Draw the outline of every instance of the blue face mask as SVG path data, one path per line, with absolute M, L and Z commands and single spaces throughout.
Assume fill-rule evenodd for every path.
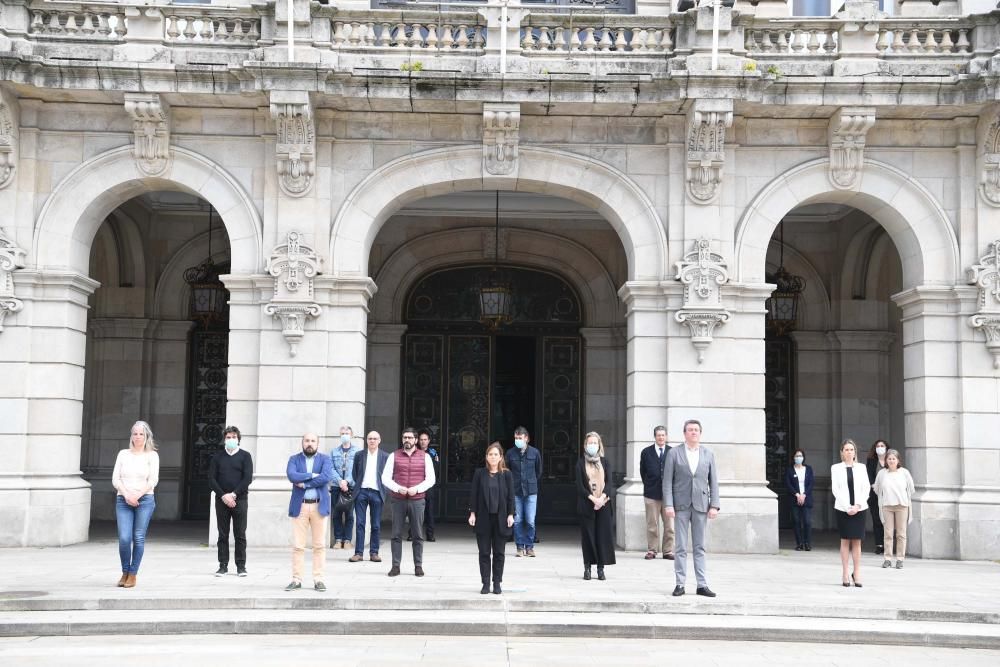
M 234 439 L 225 439 L 225 449 L 229 452 L 234 452 L 239 446 L 239 441 Z
M 796 465 L 800 465 L 804 462 L 804 457 L 800 456 L 796 456 L 795 458 L 794 456 L 794 462 Z
M 595 444 L 585 444 L 585 450 L 588 456 L 593 457 L 597 456 L 599 452 L 599 445 Z
M 350 444 L 351 440 L 351 436 L 350 435 L 345 433 L 340 435 L 340 441 L 342 445 Z
M 517 448 L 522 450 L 526 447 L 527 443 L 524 439 L 515 439 L 514 443 Z

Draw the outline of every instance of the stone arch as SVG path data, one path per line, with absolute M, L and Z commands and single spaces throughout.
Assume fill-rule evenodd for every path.
M 830 185 L 828 177 L 829 159 L 823 158 L 804 163 L 779 176 L 760 192 L 748 207 L 737 227 L 735 243 L 736 280 L 745 283 L 763 283 L 766 251 L 774 230 L 785 215 L 796 207 L 821 202 L 848 205 L 864 212 L 883 226 L 893 240 L 902 261 L 904 289 L 920 285 L 954 285 L 960 280 L 958 245 L 954 230 L 943 208 L 918 181 L 895 167 L 867 159 L 855 189 L 838 191 Z
M 161 177 L 147 178 L 136 166 L 131 146 L 123 146 L 103 153 L 79 165 L 63 179 L 46 200 L 35 224 L 32 252 L 33 264 L 40 269 L 72 270 L 87 275 L 90 247 L 99 226 L 115 208 L 139 194 L 157 190 L 180 191 L 203 198 L 217 210 L 230 239 L 233 273 L 259 273 L 263 272 L 262 226 L 259 214 L 248 195 L 234 178 L 220 166 L 195 152 L 175 146 L 170 148 L 173 156 L 171 164 Z
M 583 246 L 566 238 L 534 230 L 510 228 L 506 231 L 508 240 L 508 253 L 505 261 L 519 266 L 549 270 L 558 274 L 573 287 L 581 301 L 585 327 L 605 327 L 620 324 L 624 317 L 613 280 L 596 256 Z M 379 270 L 375 280 L 380 289 L 373 298 L 371 308 L 372 320 L 381 323 L 402 323 L 406 297 L 411 289 L 422 277 L 439 268 L 484 261 L 482 245 L 483 233 L 493 228 L 474 227 L 432 233 L 415 238 L 392 253 Z
M 621 171 L 592 158 L 550 149 L 531 147 L 520 147 L 517 178 L 495 177 L 483 171 L 481 146 L 440 148 L 402 157 L 379 167 L 354 188 L 338 211 L 332 225 L 330 245 L 331 271 L 336 276 L 367 276 L 369 254 L 378 231 L 393 214 L 406 204 L 427 197 L 455 192 L 499 189 L 555 195 L 584 204 L 603 216 L 616 231 L 624 246 L 628 262 L 630 280 L 663 280 L 667 274 L 667 240 L 665 228 L 652 202 L 639 186 Z
M 197 265 L 206 259 L 209 237 L 209 231 L 204 231 L 189 240 L 174 252 L 165 266 L 157 282 L 153 300 L 152 314 L 154 319 L 187 320 L 188 316 L 190 289 L 176 289 L 185 284 L 183 275 L 187 268 Z M 212 233 L 213 245 L 219 249 L 212 253 L 211 259 L 216 265 L 230 261 L 228 242 L 224 230 L 216 228 Z

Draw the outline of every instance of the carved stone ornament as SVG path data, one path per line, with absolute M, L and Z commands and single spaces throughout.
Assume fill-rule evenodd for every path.
M 1000 240 L 995 240 L 989 245 L 987 254 L 980 258 L 980 262 L 967 270 L 967 279 L 970 284 L 974 284 L 979 288 L 978 311 L 969 318 L 969 325 L 984 332 L 986 339 L 986 347 L 993 357 L 995 369 L 1000 369 Z
M 270 99 L 270 113 L 276 124 L 277 141 L 276 150 L 278 181 L 280 189 L 287 195 L 293 197 L 303 196 L 311 189 L 315 174 L 315 131 L 312 105 L 307 92 L 301 91 L 272 91 Z
M 266 270 L 274 279 L 274 289 L 271 301 L 264 309 L 267 314 L 280 319 L 282 324 L 282 333 L 289 345 L 290 356 L 295 356 L 297 352 L 297 345 L 304 335 L 306 320 L 320 316 L 321 307 L 313 302 L 314 294 L 314 278 L 320 271 L 322 260 L 311 246 L 303 244 L 300 232 L 290 231 L 286 238 L 286 243 L 276 246 L 269 257 Z
M 685 254 L 683 261 L 676 263 L 676 273 L 675 278 L 684 284 L 683 306 L 675 315 L 675 320 L 689 327 L 692 343 L 698 353 L 698 362 L 703 363 L 706 349 L 712 343 L 714 328 L 730 320 L 730 313 L 722 305 L 721 287 L 730 280 L 724 256 L 712 251 L 710 241 L 706 238 L 700 238 L 694 244 L 691 251 Z
M 0 190 L 13 183 L 16 166 L 16 159 L 17 125 L 15 121 L 15 110 L 13 106 L 16 102 L 0 90 Z
M 151 93 L 125 93 L 124 98 L 125 110 L 132 117 L 134 138 L 133 155 L 140 170 L 148 176 L 157 176 L 166 171 L 170 161 L 170 146 L 169 107 L 159 94 Z
M 863 167 L 867 132 L 875 124 L 875 109 L 867 107 L 858 108 L 842 107 L 831 117 L 828 128 L 828 136 L 830 155 L 830 169 L 829 174 L 831 182 L 836 188 L 847 189 L 854 187 Z
M 980 186 L 979 190 L 982 197 L 987 204 L 1000 207 L 1000 115 L 991 124 L 986 134 L 981 162 Z
M 688 114 L 687 147 L 687 164 L 686 177 L 688 194 L 696 203 L 707 204 L 714 200 L 720 189 L 725 158 L 725 131 L 733 124 L 732 100 L 696 100 Z
M 25 266 L 24 262 L 26 254 L 25 250 L 16 246 L 12 240 L 6 236 L 4 230 L 0 227 L 0 332 L 2 332 L 5 318 L 10 313 L 15 313 L 23 309 L 23 302 L 15 296 L 13 278 L 13 272 Z
M 485 173 L 500 176 L 506 176 L 516 173 L 518 165 L 518 157 L 520 110 L 520 104 L 484 103 L 483 112 L 483 167 Z

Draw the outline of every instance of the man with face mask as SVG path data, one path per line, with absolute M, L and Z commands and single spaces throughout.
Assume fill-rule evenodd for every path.
M 402 432 L 402 447 L 389 456 L 382 473 L 383 486 L 389 490 L 392 524 L 392 539 L 391 543 L 392 563 L 388 576 L 394 577 L 399 575 L 402 555 L 402 538 L 405 519 L 409 519 L 411 528 L 414 575 L 420 577 L 424 576 L 422 561 L 424 534 L 423 522 L 425 493 L 436 483 L 434 469 L 430 456 L 417 447 L 417 435 L 413 428 L 407 427 Z
M 331 489 L 332 494 L 331 501 L 333 506 L 332 515 L 334 549 L 349 549 L 353 548 L 352 542 L 354 501 L 339 502 L 341 494 L 351 495 L 356 492 L 353 476 L 353 465 L 355 457 L 360 448 L 352 443 L 353 431 L 350 426 L 345 425 L 340 427 L 339 446 L 332 450 L 331 455 L 333 470 L 333 477 Z
M 506 458 L 507 465 L 513 476 L 515 496 L 514 539 L 516 546 L 516 557 L 535 557 L 534 547 L 535 539 L 535 521 L 539 488 L 542 476 L 542 459 L 539 451 L 529 444 L 530 437 L 526 428 L 520 425 L 514 432 L 514 448 L 507 451 Z
M 331 512 L 331 500 L 329 486 L 333 476 L 331 458 L 320 452 L 318 436 L 314 433 L 306 433 L 302 438 L 301 444 L 302 452 L 289 457 L 285 475 L 293 485 L 288 514 L 292 521 L 293 537 L 292 581 L 284 590 L 289 591 L 301 589 L 302 573 L 304 566 L 304 552 L 307 540 L 311 536 L 313 556 L 312 560 L 314 589 L 319 592 L 327 591 L 323 579 L 325 569 L 327 518 Z
M 240 448 L 241 434 L 236 426 L 227 426 L 223 433 L 224 449 L 213 456 L 209 466 L 209 484 L 215 495 L 215 509 L 218 531 L 217 549 L 219 566 L 216 577 L 228 574 L 230 522 L 235 538 L 235 560 L 238 576 L 246 577 L 246 531 L 248 515 L 248 488 L 253 478 L 253 462 L 250 453 Z

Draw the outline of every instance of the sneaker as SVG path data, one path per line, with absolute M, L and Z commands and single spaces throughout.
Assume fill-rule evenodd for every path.
M 237 572 L 237 576 L 241 577 L 245 577 L 248 576 L 247 571 L 245 567 L 238 567 Z
M 327 589 L 323 581 L 318 581 L 314 583 L 314 590 L 318 591 L 319 592 L 326 592 Z
M 516 551 L 516 557 L 523 557 L 525 553 L 524 549 L 518 547 Z
M 353 550 L 353 543 L 349 540 L 345 540 L 342 544 L 342 548 L 346 550 Z
M 216 577 L 220 577 L 226 575 L 228 572 L 228 566 L 221 564 L 215 574 Z
M 896 564 L 896 569 L 903 569 L 903 562 L 902 560 L 898 560 Z
M 535 557 L 536 555 L 532 547 L 528 547 L 525 551 L 525 555 L 528 557 Z
M 889 559 L 885 559 L 882 564 L 882 568 L 888 568 L 892 567 L 892 564 Z
M 415 576 L 419 577 L 423 577 L 425 574 L 423 569 L 422 566 L 417 565 L 415 568 L 414 572 Z
M 363 556 L 360 554 L 355 553 L 347 560 L 352 563 L 356 562 L 360 562 L 363 560 Z
M 293 580 L 285 587 L 284 591 L 292 591 L 297 590 L 302 588 L 301 582 Z

